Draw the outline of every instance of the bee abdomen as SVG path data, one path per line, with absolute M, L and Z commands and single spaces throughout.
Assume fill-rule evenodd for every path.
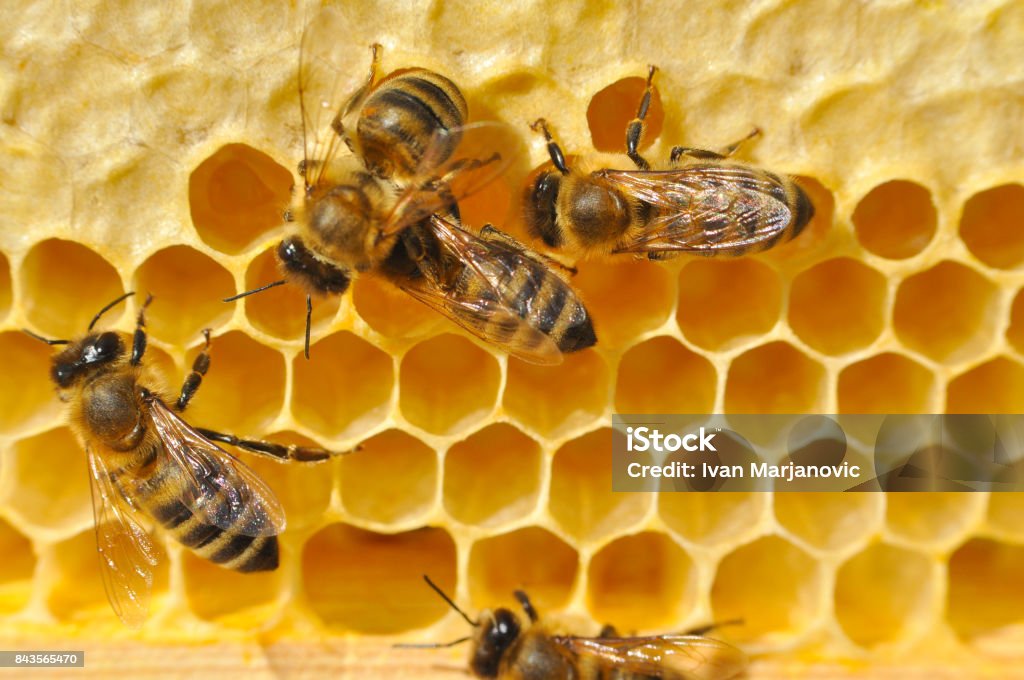
M 563 354 L 584 349 L 596 344 L 596 335 L 586 310 L 570 288 L 557 277 L 545 271 L 539 278 L 540 282 L 538 287 L 537 277 L 528 275 L 524 277 L 516 300 L 519 305 L 516 309 L 536 328 L 553 339 Z

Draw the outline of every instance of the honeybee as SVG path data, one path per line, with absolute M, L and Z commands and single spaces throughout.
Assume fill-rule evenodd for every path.
M 725 680 L 739 676 L 746 667 L 746 658 L 738 649 L 702 634 L 718 626 L 710 626 L 679 635 L 619 637 L 613 628 L 606 626 L 599 637 L 584 637 L 553 634 L 547 631 L 525 592 L 516 590 L 514 594 L 529 622 L 525 629 L 518 616 L 507 608 L 482 611 L 474 621 L 425 575 L 428 585 L 475 630 L 473 634 L 447 643 L 397 645 L 406 648 L 444 648 L 470 641 L 470 671 L 477 677 L 504 680 L 601 680 L 608 677 L 623 680 L 641 680 L 657 678 L 668 680 Z
M 654 260 L 666 259 L 684 253 L 712 256 L 736 256 L 766 249 L 797 236 L 814 216 L 814 207 L 804 190 L 790 178 L 728 159 L 745 141 L 759 134 L 759 130 L 718 152 L 677 146 L 672 149 L 667 169 L 656 169 L 637 151 L 650 101 L 655 67 L 651 66 L 636 117 L 626 127 L 626 149 L 637 170 L 570 168 L 561 149 L 553 138 L 544 119 L 538 119 L 530 127 L 544 135 L 553 169 L 540 172 L 524 194 L 525 216 L 530 233 L 550 247 L 585 256 L 629 253 Z
M 279 558 L 278 536 L 285 528 L 285 514 L 272 491 L 244 464 L 212 442 L 219 441 L 279 460 L 316 461 L 336 454 L 325 449 L 283 445 L 237 437 L 188 425 L 179 415 L 189 405 L 209 367 L 210 333 L 204 330 L 205 345 L 196 358 L 176 400 L 154 387 L 153 377 L 143 361 L 146 348 L 145 311 L 152 299 L 151 295 L 140 308 L 130 346 L 119 332 L 92 330 L 103 314 L 133 293 L 129 292 L 102 308 L 92 320 L 85 335 L 75 340 L 46 339 L 26 330 L 27 334 L 52 346 L 68 345 L 53 357 L 51 373 L 60 400 L 68 405 L 70 422 L 87 453 L 97 546 L 105 590 L 113 610 L 126 625 L 138 627 L 146 620 L 158 552 L 147 528 L 155 522 L 184 547 L 220 566 L 240 572 L 276 570 Z
M 300 201 L 285 217 L 298 225 L 297 233 L 282 240 L 276 251 L 285 279 L 230 297 L 227 302 L 292 280 L 307 292 L 305 353 L 308 358 L 312 295 L 344 294 L 355 274 L 372 273 L 384 275 L 413 268 L 402 233 L 438 212 L 458 217 L 457 201 L 475 192 L 507 169 L 510 159 L 488 150 L 499 136 L 513 137 L 504 124 L 493 122 L 466 124 L 469 108 L 459 88 L 449 78 L 423 68 L 406 69 L 379 76 L 382 46 L 373 44 L 370 71 L 364 83 L 346 96 L 343 75 L 349 60 L 348 27 L 340 11 L 325 8 L 307 27 L 302 38 L 298 83 L 303 130 L 304 156 L 297 169 L 304 182 Z M 343 144 L 353 153 L 338 155 Z

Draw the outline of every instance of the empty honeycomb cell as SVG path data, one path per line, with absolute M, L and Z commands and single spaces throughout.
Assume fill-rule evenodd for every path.
M 972 413 L 1015 414 L 1024 412 L 1024 368 L 1020 363 L 1004 357 L 997 357 L 962 374 L 950 381 L 947 388 L 946 405 L 946 413 Z
M 987 516 L 989 525 L 1004 534 L 1016 537 L 1024 537 L 1024 526 L 1019 519 L 1024 516 L 1024 493 L 1014 492 L 1003 492 L 990 494 L 988 505 Z
M 977 509 L 984 504 L 984 497 L 980 494 L 948 492 L 918 492 L 914 493 L 890 493 L 886 495 L 886 526 L 896 535 L 921 543 L 943 543 L 960 535 L 977 521 Z
M 70 430 L 64 426 L 16 442 L 4 464 L 10 466 L 17 481 L 9 494 L 10 507 L 26 522 L 34 526 L 60 531 L 74 530 L 90 522 L 92 516 L 88 467 L 85 453 Z
M 211 363 L 209 370 L 189 407 L 187 420 L 194 425 L 242 436 L 259 435 L 280 411 L 284 400 L 285 372 L 284 359 L 280 353 L 253 340 L 239 330 L 213 337 L 210 352 Z M 199 350 L 198 346 L 188 353 L 189 366 Z
M 830 551 L 838 550 L 860 541 L 865 536 L 878 530 L 883 512 L 882 499 L 875 493 L 851 494 L 794 492 L 777 493 L 773 496 L 775 517 L 783 527 L 812 547 Z
M 591 421 L 604 412 L 608 397 L 609 370 L 605 361 L 592 349 L 566 355 L 562 364 L 555 366 L 541 366 L 510 358 L 503 404 L 510 415 L 524 425 L 544 435 L 552 436 Z
M 693 608 L 697 597 L 697 571 L 689 555 L 664 534 L 652 532 L 645 532 L 616 539 L 597 552 L 590 561 L 587 578 L 587 604 L 592 616 L 598 621 L 613 625 L 623 634 L 634 631 L 663 630 L 675 624 Z
M 837 389 L 838 409 L 840 413 L 853 414 L 911 414 L 930 412 L 935 380 L 933 374 L 925 367 L 902 355 L 890 352 L 881 354 L 846 366 L 839 374 Z
M 626 130 L 629 122 L 636 117 L 646 86 L 646 72 L 642 76 L 628 77 L 614 82 L 593 95 L 587 109 L 587 121 L 593 145 L 598 151 L 626 153 Z M 659 137 L 664 121 L 664 112 L 659 91 L 655 83 L 645 121 L 645 129 L 638 148 L 642 150 L 650 146 Z
M 1013 300 L 1010 312 L 1010 319 L 1006 334 L 1007 339 L 1019 353 L 1024 354 L 1024 289 L 1020 289 Z
M 725 409 L 727 413 L 748 414 L 774 413 L 792 414 L 813 412 L 818 408 L 823 391 L 824 371 L 822 366 L 785 342 L 773 342 L 748 351 L 734 359 L 730 367 L 725 390 Z
M 886 278 L 879 272 L 850 258 L 839 258 L 823 262 L 799 274 L 792 282 L 788 315 L 789 324 L 799 337 L 810 346 L 824 353 L 834 355 L 852 351 L 871 344 L 881 333 L 885 325 Z
M 862 246 L 876 255 L 891 259 L 904 259 L 919 254 L 931 241 L 937 229 L 937 212 L 929 190 L 919 184 L 905 180 L 893 180 L 875 187 L 862 198 L 855 208 L 852 217 L 857 237 Z
M 988 266 L 1003 269 L 1015 268 L 1024 263 L 1024 230 L 1020 229 L 1024 221 L 1024 187 L 1019 184 L 1009 184 L 984 191 L 969 198 L 964 206 L 960 224 L 960 238 L 977 258 Z
M 470 550 L 468 570 L 471 597 L 475 606 L 481 608 L 499 605 L 514 606 L 513 591 L 520 589 L 526 592 L 539 611 L 561 609 L 567 604 L 576 580 L 579 565 L 577 551 L 546 529 L 535 527 L 528 527 L 508 533 L 493 536 L 476 541 Z
M 571 280 L 593 320 L 599 343 L 603 346 L 617 346 L 630 342 L 643 333 L 659 328 L 671 315 L 675 293 L 671 273 L 662 265 L 648 261 L 623 259 L 604 262 L 584 262 L 579 264 L 579 273 Z
M 285 510 L 288 528 L 293 530 L 318 523 L 330 503 L 333 485 L 333 463 L 295 464 L 282 462 L 243 452 L 239 455 L 271 489 Z M 284 431 L 263 438 L 269 441 L 285 445 L 317 447 L 323 444 L 294 432 Z
M 362 442 L 362 449 L 342 459 L 340 489 L 343 505 L 350 514 L 365 520 L 382 523 L 392 523 L 406 521 L 429 510 L 434 500 L 438 473 L 437 454 L 426 444 L 400 430 L 388 430 Z
M 467 427 L 490 414 L 496 401 L 500 382 L 500 370 L 495 358 L 465 338 L 451 334 L 444 334 L 419 343 L 403 357 L 399 373 L 400 387 L 400 404 L 403 415 L 413 424 L 431 432 L 441 434 L 451 433 Z
M 1024 571 L 1024 546 L 976 538 L 961 545 L 949 559 L 946 619 L 955 632 L 964 639 L 978 639 L 1003 627 L 1020 625 L 1024 617 L 1024 581 L 1019 577 Z
M 59 412 L 58 401 L 54 394 L 54 386 L 50 378 L 51 357 L 54 352 L 53 348 L 18 331 L 0 332 L 0 355 L 4 356 L 5 368 L 0 373 L 0 432 L 7 433 L 35 422 L 52 418 Z
M 834 597 L 836 618 L 847 636 L 857 644 L 867 647 L 894 642 L 907 636 L 914 623 L 928 618 L 935 590 L 939 587 L 932 562 L 924 555 L 915 551 L 883 544 L 874 544 L 843 563 L 837 573 Z
M 822 599 L 822 579 L 816 561 L 803 551 L 780 537 L 766 536 L 732 551 L 719 564 L 711 594 L 713 620 L 743 619 L 743 625 L 732 629 L 734 636 L 741 640 L 794 636 L 803 632 L 817 615 Z
M 31 594 L 31 583 L 36 562 L 34 553 L 30 540 L 6 523 L 0 520 L 0 553 L 4 554 L 4 559 L 0 564 L 0 613 L 7 614 L 20 610 L 28 601 Z
M 685 265 L 679 276 L 679 302 L 677 310 L 677 321 L 682 331 L 691 342 L 708 349 L 723 349 L 747 337 L 763 335 L 771 330 L 779 319 L 782 302 L 782 285 L 778 274 L 765 264 L 751 259 L 730 260 L 695 260 Z
M 903 345 L 938 361 L 950 361 L 963 358 L 990 343 L 994 332 L 994 311 L 996 289 L 988 279 L 959 263 L 944 261 L 927 270 L 909 277 L 901 283 L 896 295 L 893 317 L 893 328 Z
M 616 412 L 628 414 L 696 414 L 711 413 L 714 405 L 717 375 L 713 365 L 705 358 L 689 350 L 673 338 L 661 336 L 636 345 L 626 352 L 620 360 L 616 385 L 615 406 Z
M 394 370 L 392 358 L 380 349 L 351 333 L 343 331 L 319 340 L 311 348 L 309 361 L 300 353 L 293 360 L 293 383 L 292 410 L 298 420 L 327 436 L 333 437 L 365 431 L 386 417 L 394 383 Z
M 544 463 L 538 443 L 509 424 L 497 423 L 484 428 L 452 446 L 445 454 L 443 478 L 444 507 L 452 517 L 463 523 L 489 527 L 500 526 L 531 513 L 537 503 Z
M 306 318 L 306 293 L 298 286 L 286 283 L 246 297 L 239 303 L 244 305 L 246 318 L 257 328 L 278 338 L 295 339 L 304 338 Z M 278 264 L 275 245 L 252 259 L 246 272 L 245 285 L 247 290 L 252 290 L 282 279 L 282 273 Z M 316 340 L 325 327 L 334 319 L 340 305 L 340 295 L 312 298 L 311 339 Z
M 648 494 L 612 493 L 611 429 L 602 428 L 565 443 L 555 454 L 551 464 L 551 481 L 549 503 L 549 511 L 567 533 L 581 540 L 594 540 L 631 526 L 643 517 L 651 500 Z
M 392 535 L 380 534 L 341 524 L 333 524 L 319 531 L 305 542 L 302 554 L 302 580 L 308 604 L 321 621 L 329 626 L 371 634 L 398 633 L 425 627 L 443 617 L 449 610 L 448 605 L 424 584 L 422 577 L 425 573 L 445 592 L 454 593 L 456 580 L 456 548 L 452 537 L 443 529 L 425 528 Z
M 381 278 L 372 276 L 360 276 L 353 285 L 352 292 L 353 303 L 359 316 L 377 332 L 390 337 L 413 337 L 425 334 L 444 325 L 444 319 L 437 312 L 422 304 L 394 285 Z
M 658 496 L 658 508 L 661 518 L 670 528 L 688 541 L 704 545 L 729 544 L 757 526 L 767 510 L 768 494 L 743 492 L 682 493 L 663 493 Z
M 5 254 L 0 251 L 0 320 L 8 315 L 11 306 L 12 298 L 12 287 L 11 274 L 9 262 Z
M 231 307 L 220 300 L 234 293 L 234 283 L 230 273 L 211 258 L 187 246 L 173 246 L 158 252 L 146 260 L 136 272 L 135 288 L 141 295 L 152 294 L 155 299 L 147 310 L 146 318 L 148 331 L 155 337 L 173 344 L 188 345 L 196 341 L 202 329 L 216 327 L 231 317 Z
M 184 589 L 190 609 L 200 618 L 231 627 L 253 627 L 268 619 L 273 612 L 273 604 L 281 587 L 282 575 L 280 570 L 246 573 L 242 573 L 221 567 L 186 550 L 183 561 Z
M 104 306 L 124 292 L 119 275 L 113 266 L 92 250 L 74 241 L 50 239 L 34 245 L 21 265 L 20 280 L 25 300 L 25 313 L 36 331 L 54 338 L 74 338 L 83 334 L 94 315 Z M 125 309 L 123 305 L 108 312 L 103 318 L 102 324 L 115 324 Z
M 221 148 L 197 166 L 189 178 L 189 202 L 192 220 L 198 234 L 207 244 L 220 251 L 233 254 L 241 252 L 258 242 L 267 232 L 283 223 L 283 212 L 290 204 L 293 181 L 291 173 L 266 154 L 244 144 L 229 144 Z

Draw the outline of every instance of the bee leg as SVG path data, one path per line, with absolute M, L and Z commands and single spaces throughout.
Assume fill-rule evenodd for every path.
M 133 337 L 133 341 L 132 354 L 130 360 L 130 365 L 137 366 L 140 364 L 145 352 L 147 345 L 147 338 L 145 320 L 145 310 L 152 301 L 153 296 L 149 294 L 138 312 L 136 327 Z
M 317 462 L 327 460 L 336 456 L 345 455 L 358 451 L 362 447 L 358 447 L 345 451 L 335 451 L 317 447 L 311 447 L 296 445 L 283 445 L 263 440 L 249 439 L 242 439 L 234 435 L 222 433 L 203 428 L 196 428 L 197 431 L 209 440 L 230 445 L 252 453 L 271 458 L 280 462 Z
M 351 146 L 348 140 L 344 129 L 343 120 L 355 109 L 363 103 L 375 84 L 383 49 L 380 44 L 374 43 L 371 47 L 372 59 L 369 73 L 366 82 L 358 89 L 352 95 L 331 122 L 332 129 Z
M 554 258 L 530 249 L 511 235 L 498 229 L 489 223 L 480 228 L 480 236 L 483 240 L 500 242 L 534 260 L 566 272 L 570 275 L 575 275 L 579 272 L 575 267 L 567 265 Z
M 545 138 L 551 162 L 562 175 L 566 175 L 570 172 L 567 167 L 564 154 L 560 147 L 550 133 L 545 119 L 540 118 L 530 125 L 531 130 L 540 131 Z
M 650 65 L 645 91 L 640 103 L 636 117 L 627 124 L 626 135 L 626 141 L 627 155 L 636 165 L 639 170 L 650 170 L 650 165 L 639 153 L 637 149 L 644 129 L 644 123 L 649 107 L 653 89 L 652 83 L 657 67 Z
M 688 147 L 677 146 L 672 148 L 670 156 L 670 163 L 676 164 L 683 155 L 698 159 L 707 160 L 720 160 L 725 159 L 731 156 L 746 142 L 760 135 L 762 130 L 756 127 L 742 139 L 728 145 L 719 151 L 713 151 Z
M 175 408 L 179 413 L 185 410 L 201 384 L 203 378 L 210 366 L 209 350 L 211 341 L 209 328 L 202 331 L 205 340 L 205 344 L 193 362 L 191 371 L 186 377 L 181 389 L 180 396 L 175 404 Z
M 689 629 L 683 632 L 684 635 L 695 636 L 705 636 L 709 633 L 721 627 L 736 625 L 741 625 L 745 622 L 741 619 L 734 619 L 725 621 L 717 622 Z
M 529 619 L 530 619 L 531 623 L 536 622 L 539 618 L 536 610 L 533 606 L 527 594 L 521 590 L 517 590 L 513 592 L 516 599 L 517 599 Z

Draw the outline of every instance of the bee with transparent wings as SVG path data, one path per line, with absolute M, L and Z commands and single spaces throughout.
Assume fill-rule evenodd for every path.
M 637 151 L 650 101 L 655 67 L 651 67 L 637 116 L 627 125 L 625 150 L 637 169 L 624 170 L 604 168 L 589 171 L 586 160 L 571 166 L 542 118 L 531 126 L 544 136 L 553 168 L 539 173 L 526 191 L 524 203 L 527 224 L 532 235 L 551 247 L 579 257 L 625 253 L 658 261 L 682 254 L 734 256 L 765 250 L 799 235 L 814 215 L 814 207 L 804 190 L 793 179 L 728 159 L 745 140 L 759 134 L 758 130 L 720 151 L 673 147 L 667 166 L 656 169 Z

